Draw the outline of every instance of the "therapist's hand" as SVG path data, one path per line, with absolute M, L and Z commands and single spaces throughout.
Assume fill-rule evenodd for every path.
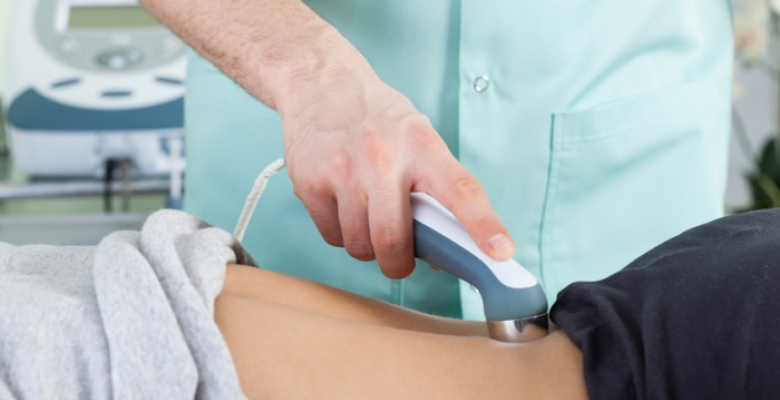
M 321 74 L 292 97 L 287 97 L 279 110 L 283 119 L 285 156 L 296 195 L 303 201 L 324 239 L 331 245 L 345 247 L 349 254 L 360 260 L 376 259 L 385 275 L 392 278 L 401 278 L 411 274 L 414 266 L 410 191 L 427 192 L 452 211 L 482 250 L 496 259 L 506 259 L 512 256 L 514 247 L 507 231 L 495 214 L 481 185 L 454 157 L 425 116 L 421 114 L 405 96 L 384 83 L 371 71 L 356 73 L 348 69 L 338 71 L 332 75 Z
M 191 46 L 254 96 L 279 112 L 283 120 L 285 156 L 296 194 L 305 204 L 326 241 L 337 246 L 344 246 L 351 255 L 362 260 L 377 258 L 383 272 L 389 277 L 400 278 L 410 274 L 414 266 L 409 193 L 413 191 L 427 192 L 453 212 L 483 251 L 497 259 L 508 259 L 515 251 L 509 235 L 492 210 L 482 187 L 450 153 L 427 119 L 401 94 L 381 81 L 361 54 L 335 29 L 300 0 L 141 0 L 144 5 Z

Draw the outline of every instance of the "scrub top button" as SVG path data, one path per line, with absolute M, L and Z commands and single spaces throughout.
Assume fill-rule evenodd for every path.
M 478 76 L 474 81 L 473 87 L 476 92 L 481 93 L 488 89 L 489 85 L 490 85 L 490 81 L 489 77 L 485 76 Z

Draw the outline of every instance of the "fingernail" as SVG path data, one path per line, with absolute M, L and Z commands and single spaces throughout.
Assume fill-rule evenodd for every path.
M 496 234 L 490 238 L 489 243 L 491 249 L 493 254 L 493 257 L 502 260 L 507 259 L 513 255 L 514 250 L 514 246 L 510 239 L 506 236 L 502 234 Z

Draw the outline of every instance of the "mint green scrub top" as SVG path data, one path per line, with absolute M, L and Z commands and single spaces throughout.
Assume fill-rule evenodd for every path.
M 540 279 L 551 301 L 569 282 L 604 278 L 663 240 L 722 214 L 727 162 L 732 56 L 731 10 L 729 0 L 550 0 L 546 1 L 408 0 L 314 0 L 306 2 L 363 53 L 382 79 L 406 95 L 430 120 L 460 161 L 482 182 L 494 207 L 517 243 L 516 260 Z M 186 103 L 187 149 L 186 210 L 226 229 L 232 229 L 255 177 L 264 166 L 283 155 L 281 121 L 275 111 L 258 102 L 202 58 L 193 54 L 190 59 Z M 419 263 L 415 274 L 401 281 L 384 278 L 376 264 L 354 260 L 342 249 L 328 246 L 323 240 L 301 202 L 294 195 L 289 177 L 284 172 L 272 179 L 243 241 L 262 267 L 312 279 L 350 291 L 435 314 L 479 320 L 482 314 L 480 296 L 468 285 Z

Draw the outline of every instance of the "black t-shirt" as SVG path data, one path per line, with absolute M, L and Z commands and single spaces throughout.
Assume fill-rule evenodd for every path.
M 599 282 L 572 284 L 561 292 L 551 312 L 551 317 L 582 351 L 585 376 L 590 397 L 594 400 L 659 399 L 780 399 L 780 210 L 768 210 L 726 217 L 690 230 L 664 243 L 643 255 L 621 271 Z

